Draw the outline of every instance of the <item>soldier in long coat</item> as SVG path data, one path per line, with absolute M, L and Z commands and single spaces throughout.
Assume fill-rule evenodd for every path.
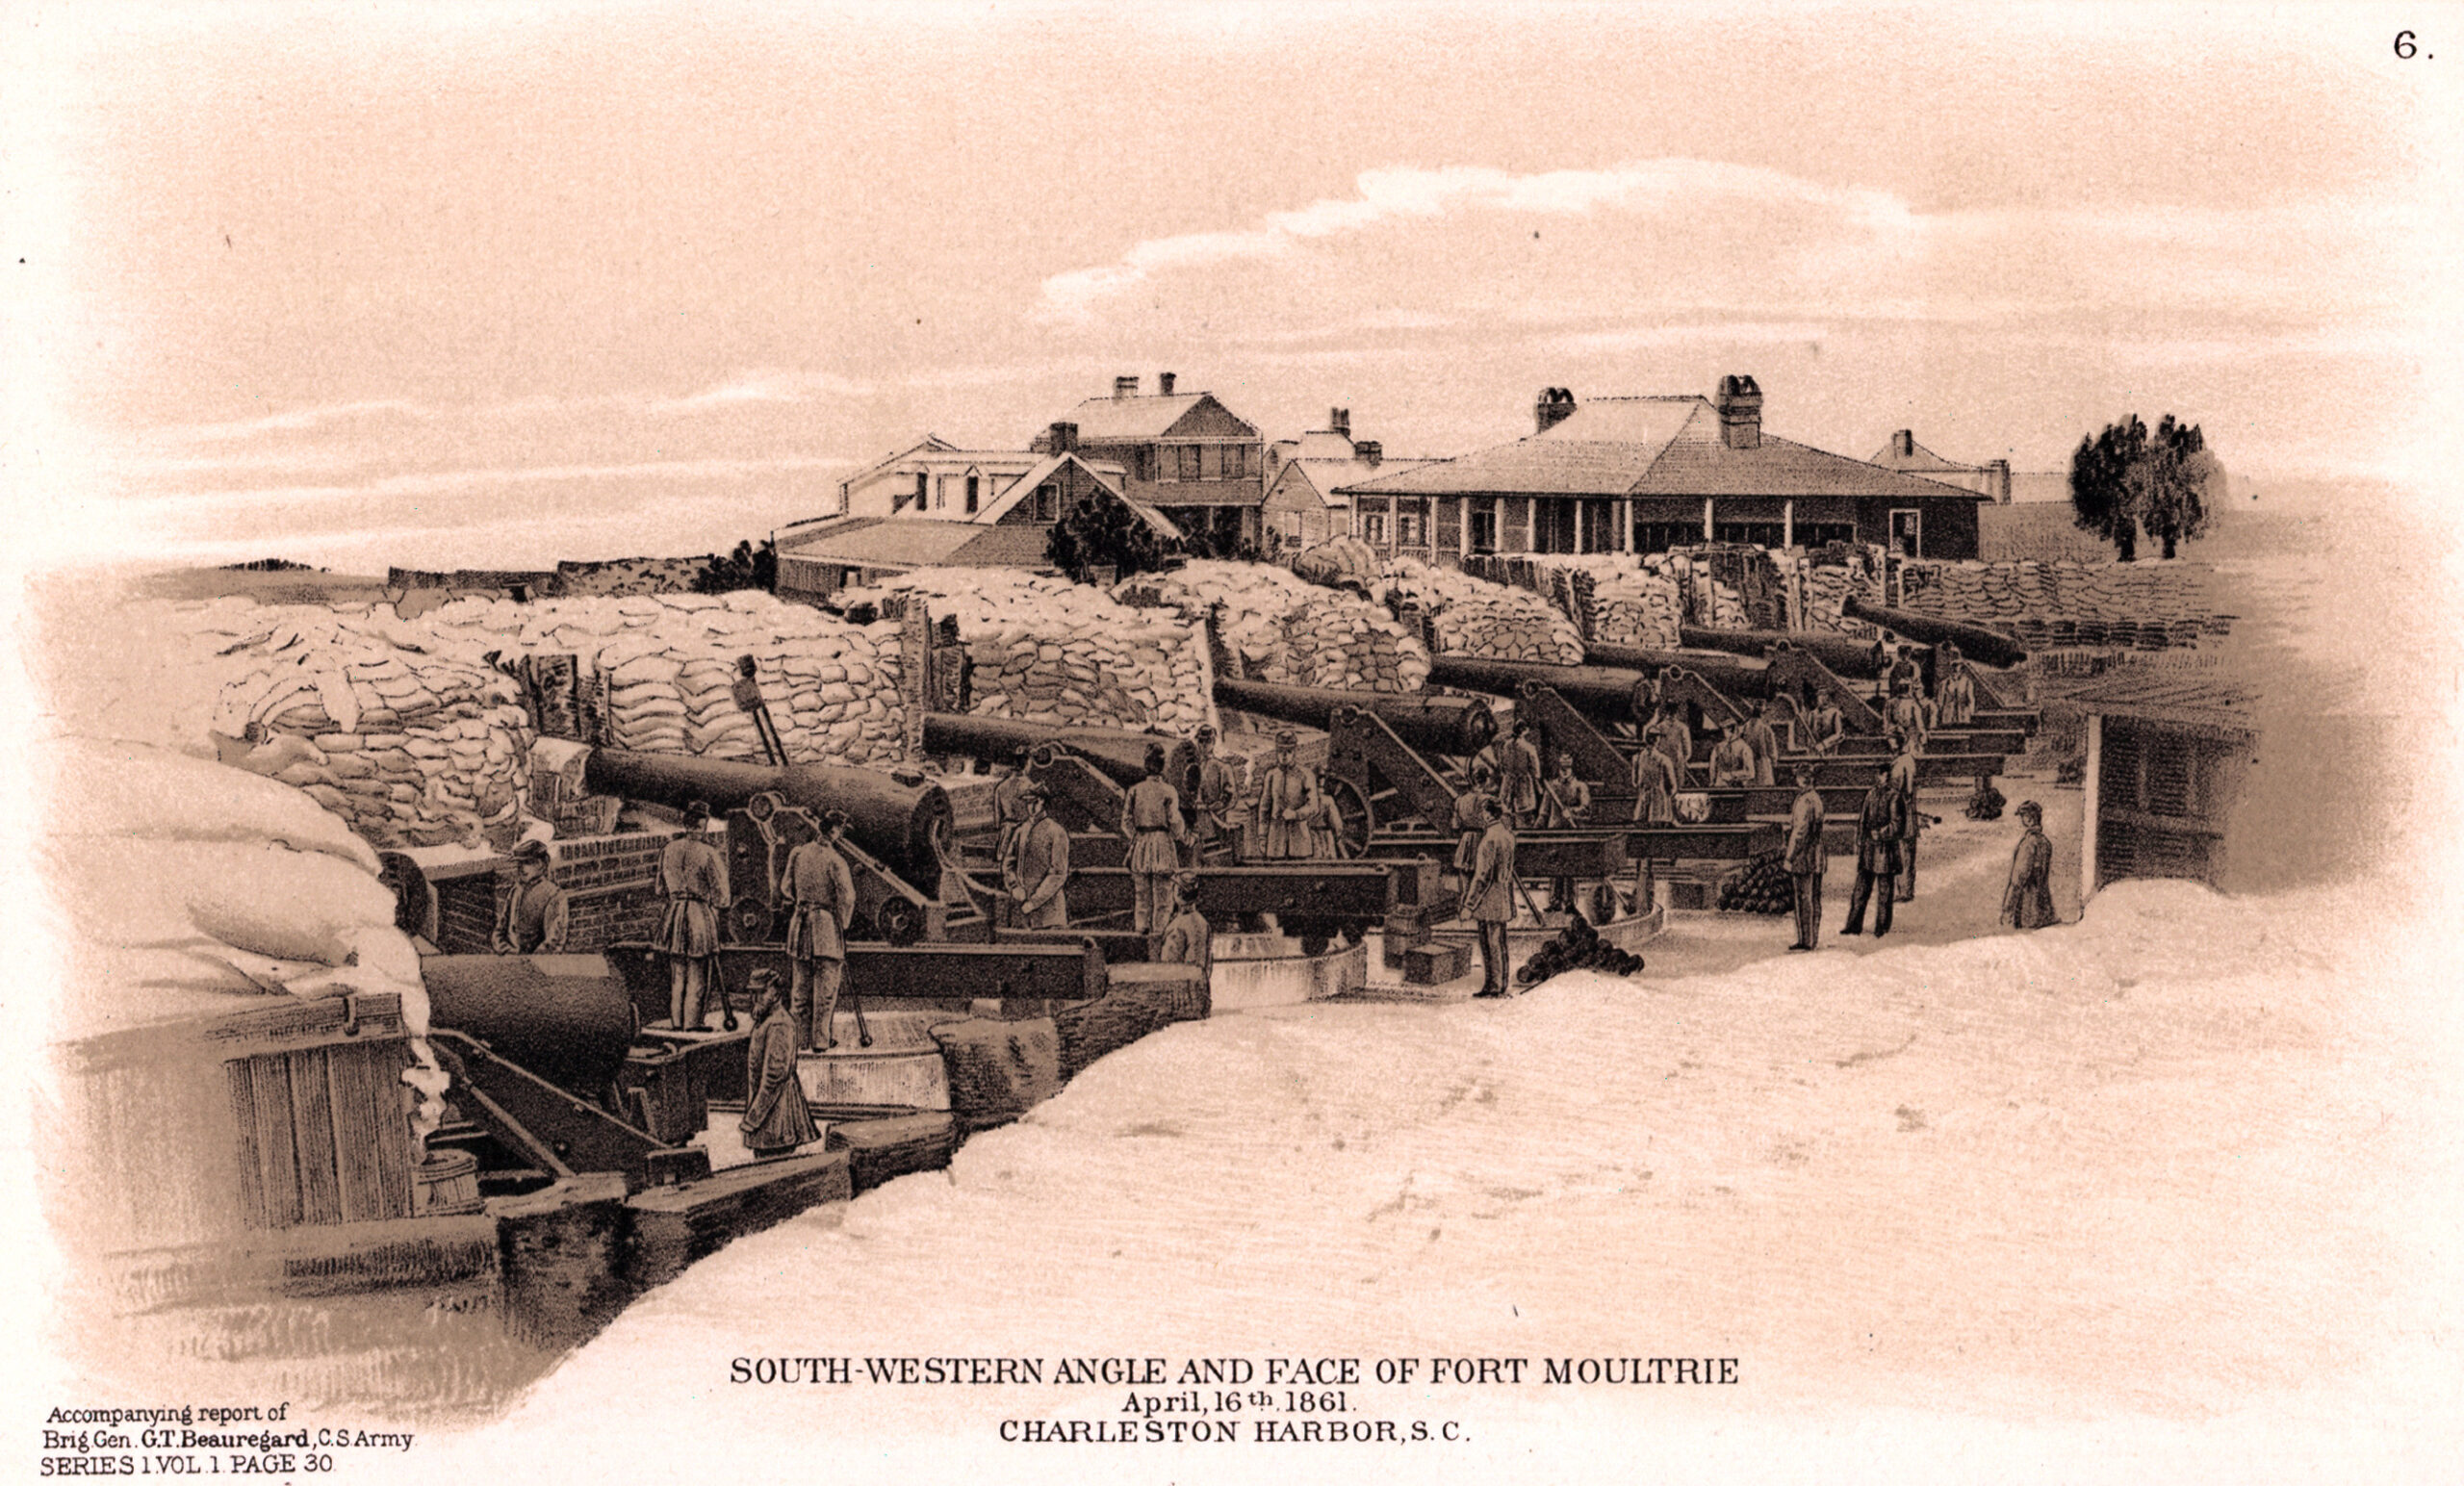
M 2061 923 L 2052 900 L 2050 885 L 2052 853 L 2049 839 L 2043 832 L 2041 807 L 2035 801 L 2023 801 L 2015 810 L 2024 832 L 2015 850 L 2002 911 L 2002 922 L 2026 931 Z
M 1723 739 L 1715 748 L 1710 758 L 1710 782 L 1713 787 L 1749 785 L 1756 781 L 1756 761 L 1753 750 L 1746 741 L 1738 725 L 1732 721 L 1723 723 Z
M 668 906 L 654 946 L 669 959 L 671 986 L 671 1025 L 680 1030 L 703 1031 L 705 997 L 712 982 L 720 939 L 720 912 L 730 905 L 731 893 L 724 858 L 706 838 L 711 809 L 706 802 L 694 801 L 684 810 L 686 830 L 667 845 L 662 854 L 660 869 L 661 892 Z M 720 997 L 726 1030 L 733 1031 L 737 1020 L 722 990 Z
M 1826 694 L 1807 717 L 1807 741 L 1813 752 L 1827 756 L 1835 752 L 1845 734 L 1844 717 L 1835 699 Z
M 1888 764 L 1879 766 L 1861 807 L 1858 828 L 1858 862 L 1844 935 L 1861 935 L 1868 897 L 1877 900 L 1874 935 L 1878 938 L 1888 933 L 1892 920 L 1895 877 L 1899 874 L 1908 800 L 1892 782 Z
M 1792 880 L 1796 936 L 1791 951 L 1811 951 L 1817 948 L 1827 854 L 1824 842 L 1826 808 L 1811 768 L 1800 763 L 1793 772 L 1799 793 L 1792 807 L 1783 863 Z
M 823 816 L 821 834 L 792 850 L 782 872 L 781 899 L 792 907 L 786 945 L 791 966 L 790 1014 L 798 1029 L 799 1048 L 834 1047 L 834 1012 L 843 983 L 846 930 L 855 912 L 854 884 L 848 862 L 835 847 L 848 818 L 843 811 L 832 809 Z
M 1070 869 L 1068 832 L 1043 812 L 1044 796 L 1041 787 L 1031 783 L 1022 797 L 1028 816 L 1016 835 L 1003 873 L 1013 914 L 1019 928 L 1057 929 L 1067 927 L 1066 885 Z
M 1197 759 L 1194 835 L 1197 854 L 1202 857 L 1210 848 L 1229 839 L 1239 782 L 1236 771 L 1214 752 L 1219 734 L 1213 726 L 1205 725 L 1196 730 L 1193 748 Z
M 1776 772 L 1780 755 L 1780 744 L 1772 723 L 1773 704 L 1766 700 L 1756 714 L 1745 723 L 1740 735 L 1754 758 L 1753 784 L 1767 787 L 1777 783 Z
M 1919 739 L 1913 734 L 1900 733 L 1892 736 L 1895 753 L 1888 765 L 1890 783 L 1904 795 L 1905 810 L 1899 873 L 1896 882 L 1896 902 L 1912 902 L 1917 853 L 1921 831 L 1928 817 L 1917 807 Z
M 1468 881 L 1474 866 L 1478 840 L 1484 830 L 1487 819 L 1481 802 L 1494 791 L 1494 773 L 1486 762 L 1476 762 L 1471 771 L 1471 788 L 1454 799 L 1452 823 L 1458 833 L 1458 845 L 1452 860 L 1453 868 Z
M 1680 788 L 1687 781 L 1694 744 L 1692 729 L 1675 709 L 1656 709 L 1644 733 L 1644 738 L 1667 756 L 1674 766 Z
M 1507 926 L 1513 915 L 1513 901 L 1517 886 L 1514 837 L 1495 798 L 1484 797 L 1483 809 L 1487 821 L 1476 854 L 1474 872 L 1463 898 L 1463 910 L 1478 927 L 1484 984 L 1479 996 L 1501 997 L 1509 995 Z
M 747 1043 L 747 1104 L 739 1128 L 746 1149 L 757 1159 L 781 1157 L 821 1139 L 796 1070 L 800 1043 L 795 1021 L 782 995 L 777 972 L 766 968 L 755 971 L 750 981 L 755 997 L 753 1033 Z
M 1257 808 L 1266 858 L 1272 859 L 1305 859 L 1314 856 L 1319 786 L 1315 772 L 1297 759 L 1296 734 L 1287 731 L 1277 734 L 1275 758 L 1263 777 Z

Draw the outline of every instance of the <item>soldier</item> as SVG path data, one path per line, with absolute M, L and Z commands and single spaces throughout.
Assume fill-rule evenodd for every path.
M 1756 762 L 1753 751 L 1744 738 L 1741 726 L 1732 719 L 1722 722 L 1722 741 L 1715 747 L 1710 761 L 1710 782 L 1713 787 L 1749 785 L 1755 781 Z
M 1493 792 L 1495 775 L 1487 763 L 1475 761 L 1471 776 L 1471 788 L 1454 800 L 1453 824 L 1460 834 L 1453 861 L 1454 868 L 1467 882 L 1475 864 L 1477 844 L 1486 823 L 1482 801 Z
M 798 1049 L 834 1047 L 834 1012 L 843 982 L 846 930 L 855 910 L 854 885 L 849 865 L 836 847 L 848 819 L 844 811 L 833 808 L 822 816 L 820 835 L 793 849 L 782 870 L 781 898 L 792 908 L 785 944 L 791 966 L 790 1013 L 797 1030 Z
M 1912 740 L 1915 747 L 1921 748 L 1923 737 L 1929 730 L 1924 705 L 1918 697 L 1912 694 L 1903 693 L 1894 695 L 1886 705 L 1885 715 L 1889 730 Z
M 510 855 L 518 869 L 518 881 L 500 908 L 492 942 L 496 954 L 556 954 L 564 951 L 568 931 L 568 897 L 551 877 L 551 851 L 545 842 L 531 838 L 517 845 Z
M 1693 731 L 1678 708 L 1656 707 L 1652 722 L 1645 733 L 1673 762 L 1681 787 L 1687 779 L 1694 746 Z
M 1508 952 L 1506 929 L 1513 913 L 1513 898 L 1518 886 L 1515 863 L 1515 838 L 1495 797 L 1482 797 L 1484 830 L 1477 846 L 1473 875 L 1464 894 L 1464 910 L 1477 923 L 1483 972 L 1482 997 L 1508 996 Z
M 1159 933 L 1171 909 L 1170 884 L 1181 863 L 1181 846 L 1188 834 L 1176 789 L 1163 778 L 1168 758 L 1163 747 L 1150 745 L 1143 757 L 1146 776 L 1125 793 L 1120 831 L 1130 843 L 1127 863 L 1134 889 L 1134 929 L 1146 935 Z
M 1638 822 L 1658 825 L 1673 824 L 1675 820 L 1675 797 L 1681 786 L 1681 774 L 1664 750 L 1648 745 L 1635 754 L 1633 771 L 1635 798 L 1633 819 Z
M 1941 676 L 1937 688 L 1938 714 L 1940 726 L 1945 729 L 1966 729 L 1973 721 L 1977 704 L 1975 683 L 1956 645 L 1946 645 L 1940 654 Z
M 1776 773 L 1780 753 L 1780 745 L 1773 725 L 1774 704 L 1766 699 L 1741 730 L 1741 737 L 1754 757 L 1753 784 L 1768 787 L 1776 783 Z
M 1921 673 L 1912 653 L 1912 648 L 1902 644 L 1894 652 L 1894 659 L 1886 675 L 1886 687 L 1887 693 L 1894 696 L 1919 694 L 1922 690 Z
M 1194 875 L 1183 873 L 1173 880 L 1175 914 L 1165 928 L 1156 957 L 1158 962 L 1194 964 L 1200 968 L 1202 977 L 1211 975 L 1212 925 L 1195 906 L 1199 883 Z
M 1888 765 L 1891 785 L 1900 791 L 1905 803 L 1903 844 L 1896 886 L 1898 902 L 1912 902 L 1913 895 L 1917 847 L 1921 829 L 1933 819 L 1917 808 L 1918 763 L 1917 739 L 1914 734 L 1896 734 L 1892 736 L 1895 753 Z
M 1844 717 L 1835 699 L 1826 692 L 1807 718 L 1808 742 L 1814 752 L 1826 756 L 1834 755 L 1845 734 Z
M 1230 765 L 1214 753 L 1219 731 L 1211 725 L 1203 725 L 1195 731 L 1194 749 L 1196 757 L 1195 855 L 1202 858 L 1209 850 L 1229 839 L 1238 788 L 1238 777 Z
M 2001 915 L 2002 922 L 2026 931 L 2061 923 L 2050 891 L 2051 847 L 2042 828 L 2042 807 L 2035 801 L 2023 801 L 2015 810 L 2024 832 L 2015 851 Z
M 1801 762 L 1793 771 L 1799 793 L 1793 805 L 1783 864 L 1791 876 L 1794 894 L 1796 939 L 1789 948 L 1793 951 L 1811 951 L 1817 948 L 1822 903 L 1822 882 L 1828 856 L 1824 845 L 1825 805 L 1819 790 L 1814 787 L 1814 769 Z
M 1542 772 L 1537 749 L 1529 740 L 1529 723 L 1519 715 L 1511 725 L 1510 735 L 1499 751 L 1498 784 L 1500 797 L 1509 821 L 1517 828 L 1527 826 L 1537 818 Z
M 1317 815 L 1319 787 L 1315 772 L 1296 758 L 1296 735 L 1287 730 L 1277 733 L 1274 760 L 1264 776 L 1257 808 L 1265 857 L 1273 859 L 1304 859 L 1314 856 L 1314 821 Z
M 749 984 L 754 994 L 753 1032 L 747 1043 L 746 1109 L 738 1127 L 746 1149 L 757 1159 L 780 1158 L 821 1139 L 797 1072 L 796 1058 L 801 1048 L 793 1017 L 782 996 L 778 973 L 765 967 L 753 972 Z
M 1875 937 L 1886 935 L 1891 927 L 1894 897 L 1894 880 L 1900 868 L 1907 801 L 1890 779 L 1889 764 L 1880 765 L 1862 802 L 1858 824 L 1858 862 L 1844 935 L 1861 935 L 1868 897 L 1877 899 Z
M 731 904 L 728 877 L 722 854 L 706 839 L 711 807 L 694 800 L 684 809 L 686 830 L 668 844 L 661 857 L 660 881 L 667 907 L 655 947 L 669 958 L 671 986 L 671 1025 L 680 1031 L 704 1031 L 704 998 L 710 986 L 719 943 L 719 912 Z M 736 1017 L 722 989 L 718 996 L 727 1032 L 736 1030 Z
M 1066 885 L 1069 873 L 1069 842 L 1066 831 L 1043 812 L 1044 791 L 1032 781 L 1019 797 L 1027 813 L 1004 865 L 1004 878 L 1015 926 L 1033 929 L 1067 928 Z
M 1573 756 L 1568 753 L 1558 754 L 1556 774 L 1543 784 L 1544 819 L 1552 827 L 1577 829 L 1588 823 L 1591 807 L 1590 785 L 1575 776 Z M 1575 889 L 1577 881 L 1569 875 L 1552 879 L 1551 912 L 1577 912 Z
M 1000 831 L 995 858 L 1005 863 L 1009 860 L 1017 833 L 1024 824 L 1026 813 L 1020 798 L 1033 784 L 1026 771 L 1030 750 L 1024 744 L 1013 746 L 1007 753 L 1007 760 L 1013 772 L 993 786 L 993 801 Z

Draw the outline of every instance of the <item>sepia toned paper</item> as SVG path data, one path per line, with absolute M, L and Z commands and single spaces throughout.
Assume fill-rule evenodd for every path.
M 10 1276 L 22 1303 L 0 1470 L 290 1480 L 2423 1479 L 2447 1478 L 2464 1417 L 2458 1364 L 2454 752 L 2458 9 L 1090 5 L 9 8 Z M 1243 866 L 1306 885 L 1272 914 L 1217 911 L 1211 1017 L 1157 1015 L 1110 1046 L 1048 985 L 1076 972 L 1005 939 L 924 1009 L 864 1007 L 863 945 L 904 909 L 860 804 L 847 885 L 812 865 L 738 934 L 771 947 L 839 911 L 848 992 L 824 1030 L 927 1084 L 994 1065 L 1017 1107 L 846 1201 L 819 1174 L 725 1204 L 572 1164 L 551 1199 L 405 1185 L 441 1120 L 467 1133 L 475 1084 L 542 1131 L 656 1121 L 605 1089 L 665 967 L 592 914 L 647 913 L 638 936 L 676 935 L 683 879 L 628 856 L 541 731 L 652 760 L 623 778 L 667 840 L 693 790 L 655 772 L 681 756 L 895 770 L 932 763 L 986 880 L 1035 861 L 928 715 L 1238 728 Z M 1493 999 L 1471 908 L 1417 987 L 1363 935 L 1364 811 L 1454 849 L 1458 824 L 1373 783 L 1346 796 L 1322 733 L 1225 702 L 1224 680 L 1475 696 L 1543 726 L 1549 703 L 1470 663 L 1607 665 L 1664 606 L 1829 638 L 1808 627 L 1824 545 L 1872 553 L 1866 602 L 1991 625 L 2033 658 L 1975 670 L 2029 725 L 1989 750 L 2005 813 L 1926 773 L 1869 855 L 1886 752 L 1834 754 L 1819 944 L 1789 955 L 1791 753 L 1754 776 L 1749 699 L 1733 756 L 1704 737 L 1665 813 L 1734 859 L 1567 877 L 1617 925 L 1664 895 L 1657 935 Z M 2198 425 L 2199 528 L 2118 545 L 2073 519 L 2082 444 L 2129 420 Z M 1043 530 L 1094 485 L 1176 543 L 1204 504 L 1224 559 L 972 598 L 1056 564 Z M 1788 663 L 1700 652 L 1697 680 L 1586 702 L 1626 773 L 1654 704 L 1718 724 L 1723 679 Z M 660 607 L 731 552 L 776 541 L 782 599 Z M 1859 864 L 1889 858 L 1917 882 L 1889 936 L 1843 935 Z M 693 1148 L 717 1165 L 796 1122 L 763 1124 L 759 1059 Z M 1565 922 L 1545 874 L 1499 877 L 1471 832 L 1460 874 L 1523 921 Z M 559 849 L 562 899 L 524 920 L 515 841 L 615 841 Z M 454 965 L 382 922 L 410 861 Z M 1565 795 L 1501 790 L 1528 860 Z M 2010 884 L 2040 806 L 2043 909 Z M 1327 983 L 1252 1005 L 1227 987 L 1321 973 Z M 1468 799 L 1472 750 L 1416 745 Z M 600 630 L 542 575 L 608 594 Z M 1776 549 L 1676 569 L 1642 551 Z M 740 804 L 714 811 L 726 843 L 759 838 Z

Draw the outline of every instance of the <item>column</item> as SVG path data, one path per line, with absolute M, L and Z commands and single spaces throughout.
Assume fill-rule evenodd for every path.
M 1526 499 L 1527 528 L 1526 533 L 1525 553 L 1528 555 L 1536 551 L 1536 535 L 1537 514 L 1540 498 L 1535 496 Z
M 2097 859 L 2099 815 L 2101 805 L 2101 764 L 2103 715 L 2092 711 L 2087 717 L 2086 759 L 2083 774 L 2083 819 L 2081 844 L 2081 902 L 2084 909 L 2098 887 Z
M 1473 497 L 1465 496 L 1457 501 L 1458 517 L 1457 542 L 1458 562 L 1470 555 L 1469 520 Z
M 1631 555 L 1636 550 L 1634 527 L 1634 502 L 1630 497 L 1621 500 L 1620 524 L 1621 533 L 1621 551 Z
M 1573 503 L 1576 518 L 1574 552 L 1578 555 L 1587 554 L 1587 503 L 1578 498 Z
M 1703 527 L 1703 540 L 1707 543 L 1714 541 L 1714 499 L 1707 496 L 1704 501 Z
M 1793 532 L 1793 499 L 1784 501 L 1783 513 L 1784 536 L 1782 547 L 1786 548 L 1795 547 Z

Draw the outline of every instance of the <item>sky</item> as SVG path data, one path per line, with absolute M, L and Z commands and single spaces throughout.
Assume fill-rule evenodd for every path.
M 1725 372 L 1756 376 L 1773 433 L 1863 458 L 1902 426 L 1949 458 L 2056 470 L 2081 436 L 2124 412 L 2194 420 L 2237 476 L 2395 476 L 2448 467 L 2453 440 L 2426 416 L 2452 366 L 2455 93 L 2433 50 L 2451 16 L 2464 68 L 2464 8 L 1687 9 L 1182 6 L 1127 7 L 15 6 L 7 13 L 12 400 L 5 455 L 21 525 L 62 552 L 502 566 L 703 548 L 830 509 L 839 477 L 934 432 L 970 448 L 1014 448 L 1122 373 L 1211 391 L 1273 440 L 1322 426 L 1332 405 L 1394 455 L 1448 456 L 1529 433 L 1534 394 L 1707 393 Z M 2393 56 L 2401 28 L 2423 28 L 2428 57 Z

